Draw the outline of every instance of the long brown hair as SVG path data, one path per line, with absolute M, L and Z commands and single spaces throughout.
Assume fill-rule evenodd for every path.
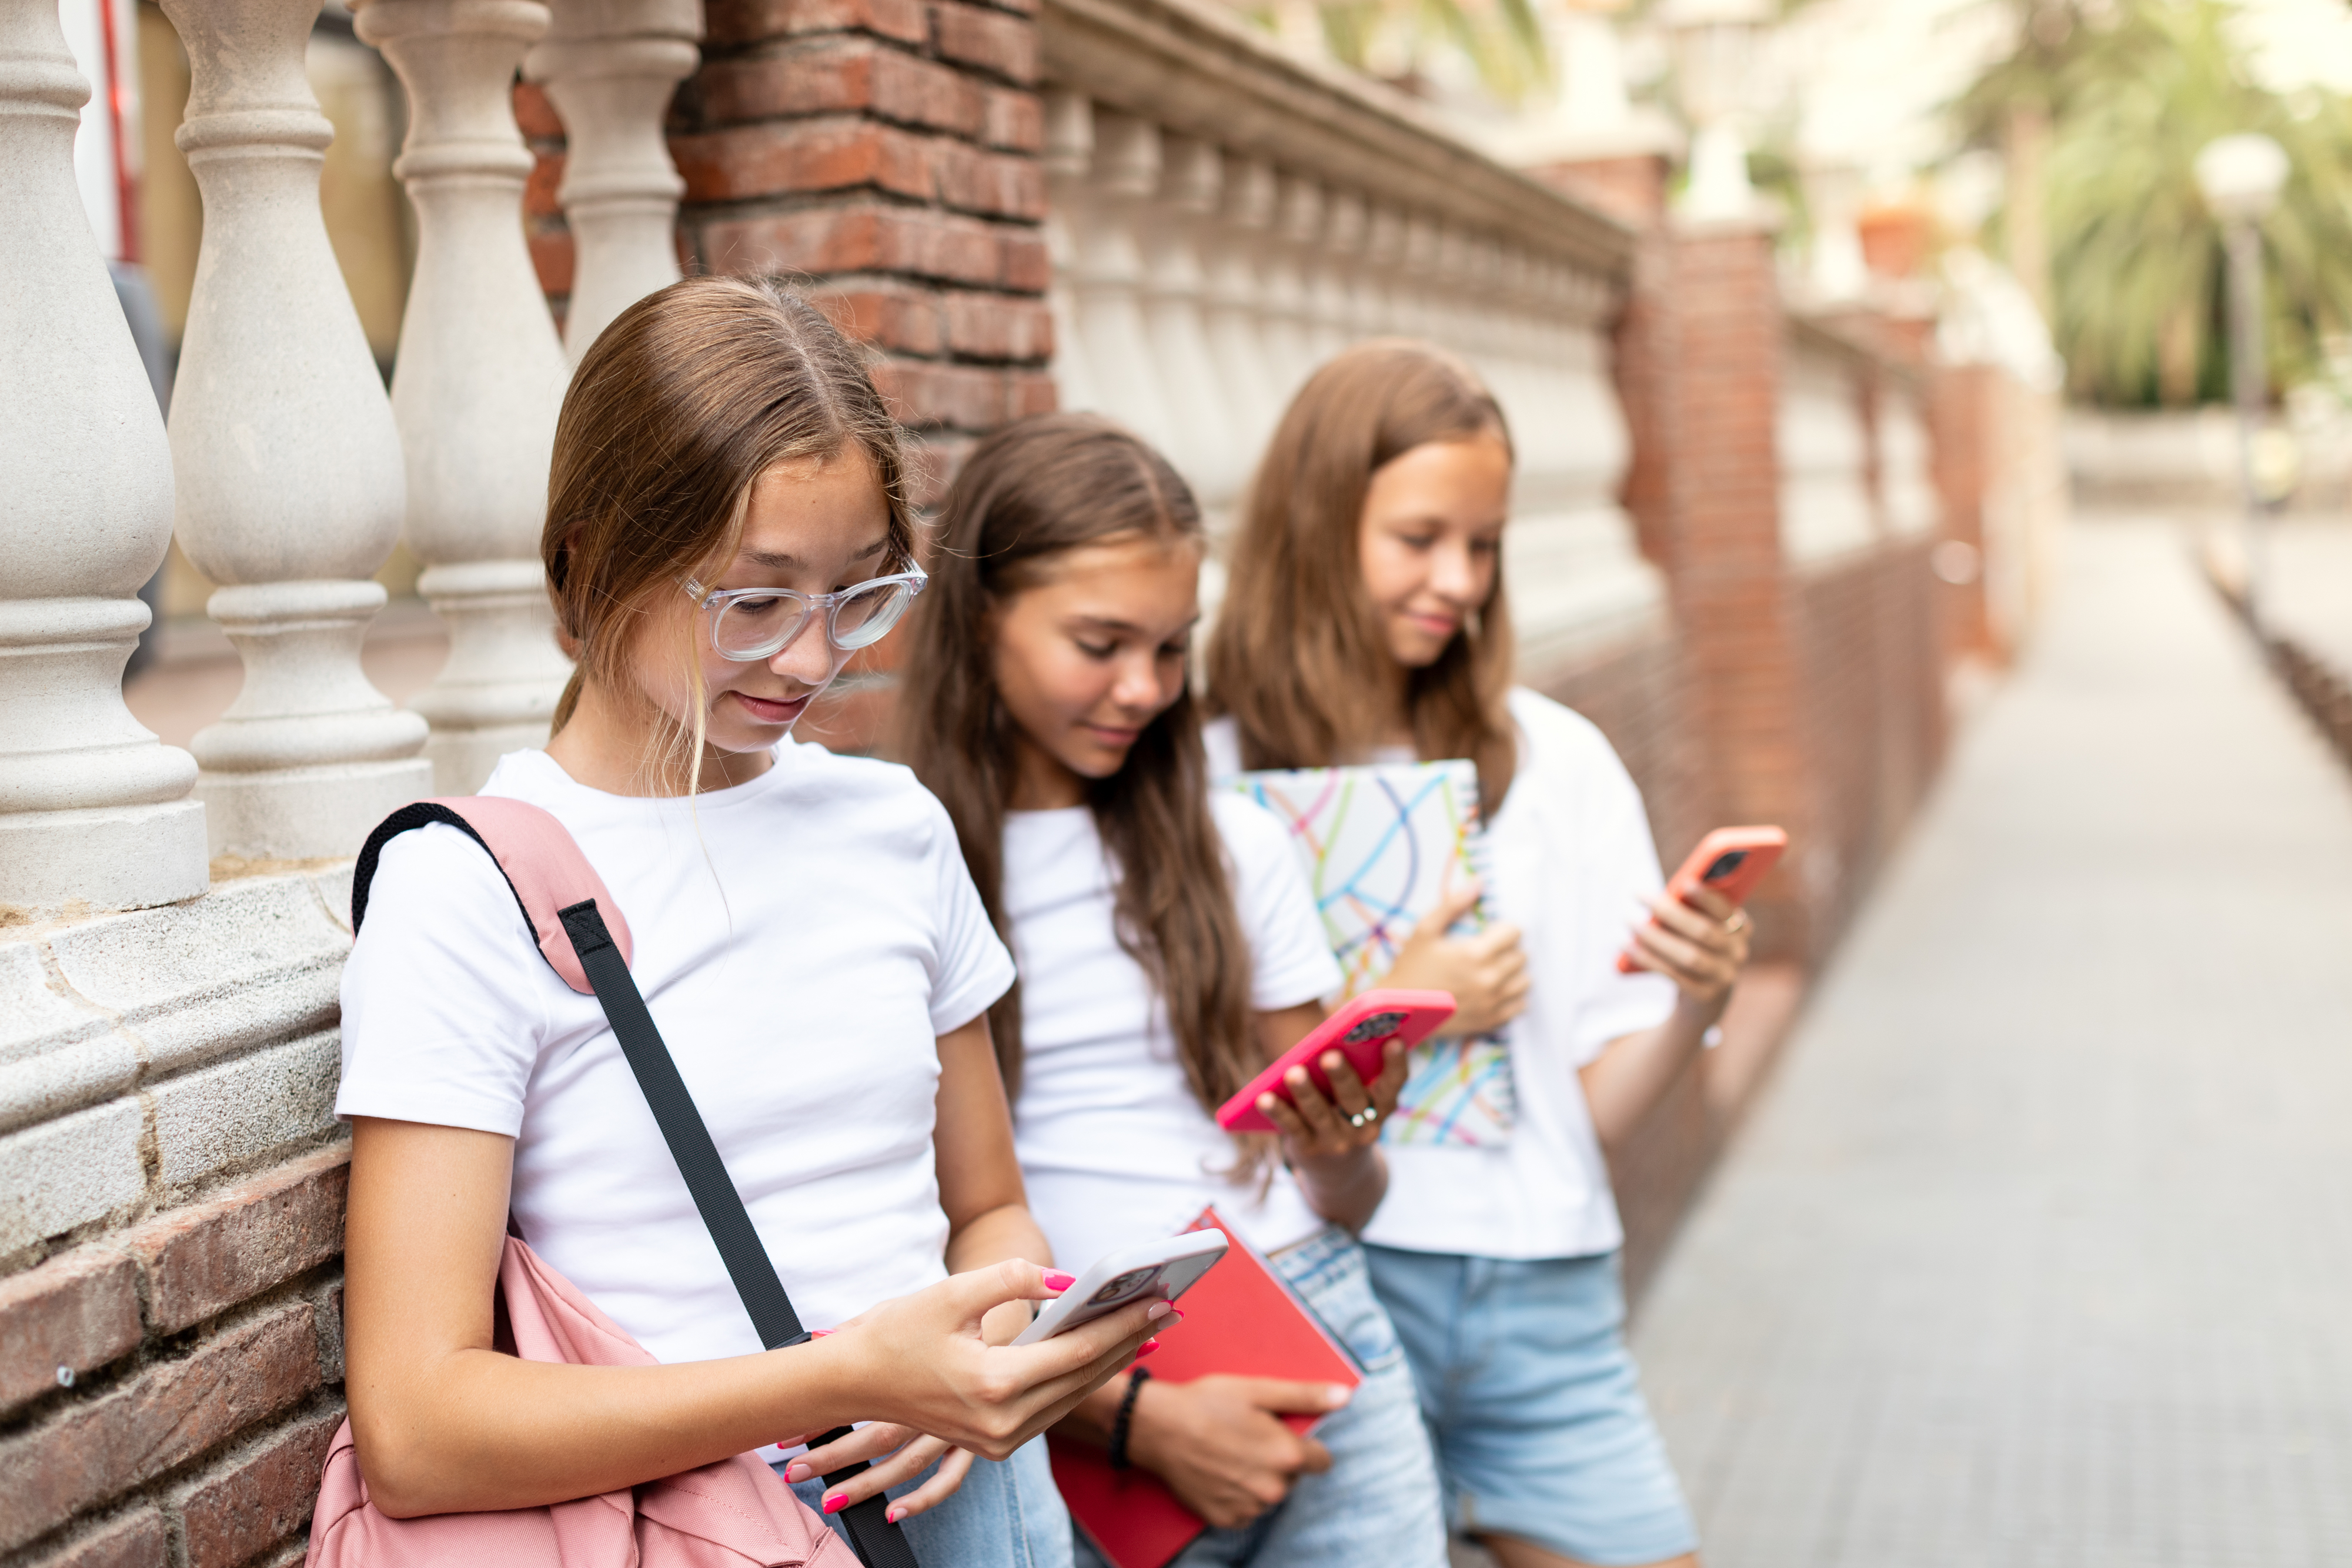
M 1208 652 L 1209 707 L 1235 719 L 1243 764 L 1250 768 L 1328 766 L 1360 759 L 1390 722 L 1368 674 L 1391 657 L 1361 580 L 1360 517 L 1374 471 L 1417 446 L 1492 434 L 1511 443 L 1500 405 L 1467 364 L 1432 345 L 1406 340 L 1376 340 L 1352 347 L 1317 371 L 1287 407 L 1257 471 L 1232 549 L 1230 580 Z M 1515 645 L 1499 562 L 1490 595 L 1431 666 L 1409 672 L 1408 706 L 1416 754 L 1423 758 L 1471 758 L 1477 765 L 1483 810 L 1490 819 L 1507 792 L 1516 766 L 1515 735 L 1507 709 Z
M 913 562 L 916 535 L 904 495 L 905 461 L 898 433 L 858 350 L 814 307 L 778 281 L 761 277 L 702 277 L 685 279 L 642 298 L 612 321 L 582 359 L 564 399 L 554 440 L 541 550 L 562 643 L 579 662 L 552 716 L 558 732 L 571 719 L 586 680 L 629 692 L 628 649 L 656 593 L 677 593 L 677 580 L 732 556 L 754 481 L 777 464 L 863 450 L 887 499 L 887 574 Z M 687 650 L 697 708 L 691 726 L 664 716 L 664 739 L 674 751 L 689 747 L 698 772 L 702 740 L 700 663 Z
M 999 933 L 1012 940 L 1003 902 L 1004 817 L 1015 778 L 1014 726 L 995 686 L 989 639 L 990 610 L 1047 577 L 1056 559 L 1078 548 L 1143 538 L 1205 544 L 1202 520 L 1188 486 L 1162 457 L 1129 433 L 1097 416 L 1056 413 L 1025 419 L 992 433 L 970 455 L 945 502 L 926 601 L 902 674 L 898 753 L 946 805 L 974 882 Z M 1209 810 L 1207 764 L 1189 688 L 1145 728 L 1117 774 L 1087 783 L 1087 803 L 1116 873 L 1115 917 L 1118 940 L 1145 970 L 1162 1001 L 1189 1083 L 1205 1109 L 1214 1110 L 1259 1070 L 1251 1005 L 1250 961 L 1222 844 Z M 991 1009 L 992 1031 L 1009 1096 L 1017 1097 L 1023 1061 L 1019 985 Z

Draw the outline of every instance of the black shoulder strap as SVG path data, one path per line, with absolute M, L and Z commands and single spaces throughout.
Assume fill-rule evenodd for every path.
M 812 1337 L 801 1323 L 692 1099 L 593 898 L 557 912 L 763 1345 L 771 1349 L 803 1343 Z M 900 1528 L 887 1518 L 887 1500 L 878 1494 L 849 1508 L 844 1515 L 854 1545 L 867 1568 L 920 1568 Z M 823 1477 L 827 1486 L 847 1480 L 869 1468 L 862 1461 Z M 845 1426 L 814 1440 L 820 1446 L 846 1437 L 852 1429 Z

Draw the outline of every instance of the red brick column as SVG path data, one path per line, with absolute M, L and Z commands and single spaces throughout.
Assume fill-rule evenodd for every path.
M 2000 426 L 2001 371 L 1988 365 L 1955 365 L 1934 371 L 1930 392 L 1935 478 L 1942 507 L 1941 539 L 1963 548 L 1939 552 L 1937 585 L 1948 656 L 1999 657 L 2001 652 L 1989 614 L 1984 579 L 1986 511 L 1994 496 L 1996 478 L 1991 444 Z
M 1777 415 L 1784 325 L 1769 231 L 1719 226 L 1675 234 L 1668 241 L 1674 342 L 1664 357 L 1667 447 L 1663 455 L 1663 561 L 1692 674 L 1695 709 L 1713 760 L 1717 808 L 1725 822 L 1776 822 L 1790 829 L 1796 849 L 1756 899 L 1760 957 L 1801 958 L 1814 956 L 1806 874 L 1815 814 L 1801 698 L 1795 616 L 1780 545 Z

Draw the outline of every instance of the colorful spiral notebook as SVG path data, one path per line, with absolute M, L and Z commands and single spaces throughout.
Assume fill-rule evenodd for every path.
M 1476 768 L 1467 758 L 1443 761 L 1243 773 L 1225 781 L 1274 813 L 1288 828 L 1344 976 L 1344 997 L 1381 983 L 1418 920 L 1466 879 L 1484 880 L 1486 841 L 1480 825 Z M 1508 1142 L 1516 1108 L 1507 1040 L 1502 1034 L 1438 1040 L 1413 1048 L 1399 1111 L 1384 1128 L 1383 1139 L 1395 1144 L 1495 1148 Z M 1458 929 L 1470 932 L 1486 924 L 1483 904 Z
M 1164 1336 L 1150 1366 L 1155 1379 L 1181 1382 L 1215 1374 L 1360 1385 L 1365 1374 L 1356 1359 L 1261 1256 L 1210 1207 L 1187 1229 L 1223 1229 L 1232 1244 L 1222 1259 L 1182 1297 L 1183 1324 Z M 1207 1527 L 1154 1474 L 1139 1468 L 1114 1471 L 1102 1450 L 1048 1434 L 1048 1450 L 1057 1487 L 1072 1516 L 1114 1568 L 1162 1568 Z M 1324 1417 L 1301 1413 L 1282 1418 L 1302 1434 Z

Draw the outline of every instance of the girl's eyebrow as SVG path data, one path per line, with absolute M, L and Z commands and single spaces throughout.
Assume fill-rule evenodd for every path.
M 772 570 L 787 570 L 799 569 L 804 564 L 800 559 L 789 553 L 762 551 L 746 549 L 739 552 L 739 560 L 753 565 Z M 864 560 L 881 553 L 887 547 L 887 539 L 878 539 L 849 559 L 854 562 Z
M 1071 618 L 1074 625 L 1097 630 L 1141 633 L 1147 629 L 1131 622 L 1110 617 L 1081 614 Z M 1197 626 L 1200 618 L 1197 614 L 1172 632 L 1171 635 L 1188 632 Z

